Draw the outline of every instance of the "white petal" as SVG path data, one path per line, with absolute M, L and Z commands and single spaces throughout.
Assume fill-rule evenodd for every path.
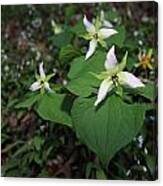
M 103 80 L 98 91 L 97 99 L 94 104 L 96 107 L 103 99 L 104 101 L 104 99 L 109 91 L 111 91 L 113 87 L 113 83 L 111 79 L 109 78 L 104 80 Z
M 142 87 L 146 86 L 141 82 L 141 80 L 132 74 L 128 72 L 124 72 L 126 71 L 122 72 L 121 72 L 117 74 L 119 79 L 120 84 L 128 86 L 132 88 Z
M 105 66 L 105 67 L 107 70 L 115 67 L 117 63 L 117 59 L 115 55 L 115 46 L 113 45 L 109 51 L 108 51 L 104 66 Z
M 103 26 L 110 28 L 114 27 L 113 26 L 112 23 L 106 20 L 103 20 Z
M 101 10 L 100 15 L 100 20 L 103 21 L 104 21 L 105 17 L 104 12 L 105 11 Z
M 46 82 L 44 83 L 44 87 L 47 91 L 51 91 L 51 89 L 48 82 Z
M 45 73 L 43 67 L 43 63 L 44 62 L 40 63 L 39 67 L 39 71 L 41 79 L 45 79 L 46 75 L 45 77 Z
M 30 87 L 30 90 L 33 91 L 35 91 L 41 88 L 41 85 L 39 81 L 34 82 Z
M 92 23 L 88 21 L 87 17 L 84 15 L 83 22 L 87 31 L 87 32 L 94 33 L 95 31 L 95 27 Z
M 113 26 L 109 21 L 105 20 L 105 17 L 104 12 L 105 11 L 101 10 L 100 15 L 100 19 L 103 24 L 103 26 L 110 28 L 114 27 Z
M 104 39 L 109 37 L 113 35 L 118 33 L 116 30 L 107 28 L 103 28 L 99 30 L 98 34 L 101 39 Z
M 86 55 L 85 60 L 87 60 L 91 55 L 92 57 L 92 55 L 95 51 L 97 44 L 97 40 L 96 39 L 92 39 L 89 44 L 89 48 Z

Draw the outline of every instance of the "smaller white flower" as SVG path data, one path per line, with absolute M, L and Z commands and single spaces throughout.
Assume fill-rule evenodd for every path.
M 51 20 L 51 23 L 54 34 L 57 34 L 55 35 L 62 33 L 63 31 L 62 27 L 60 25 L 56 24 L 57 23 L 53 20 Z
M 84 36 L 83 36 L 86 40 L 90 40 L 89 45 L 89 46 L 85 59 L 86 60 L 93 55 L 97 46 L 98 42 L 102 45 L 101 46 L 106 48 L 106 41 L 105 43 L 104 39 L 108 38 L 113 35 L 118 33 L 115 29 L 109 28 L 112 27 L 110 23 L 105 21 L 103 14 L 100 19 L 96 19 L 96 23 L 94 24 L 89 21 L 85 15 L 84 14 L 83 23 L 85 27 L 88 34 Z
M 36 77 L 37 81 L 33 83 L 30 87 L 31 92 L 32 91 L 36 91 L 40 89 L 44 91 L 44 89 L 48 91 L 52 91 L 50 87 L 48 82 L 51 78 L 52 77 L 55 75 L 54 73 L 46 76 L 46 75 L 43 68 L 43 63 L 44 62 L 40 63 L 39 68 L 39 75 L 36 75 Z
M 104 64 L 106 71 L 101 73 L 100 75 L 94 75 L 98 78 L 102 80 L 103 80 L 98 91 L 98 93 L 96 101 L 94 105 L 96 106 L 103 100 L 104 100 L 107 95 L 108 91 L 109 92 L 115 87 L 119 85 L 127 86 L 131 88 L 144 87 L 144 85 L 139 78 L 135 77 L 133 74 L 122 70 L 125 68 L 127 60 L 127 52 L 121 62 L 121 63 L 118 64 L 117 59 L 115 55 L 115 48 L 113 45 L 112 47 L 108 52 L 105 63 Z

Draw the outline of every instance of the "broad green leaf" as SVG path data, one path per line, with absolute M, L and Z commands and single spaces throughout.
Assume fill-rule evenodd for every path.
M 71 127 L 72 122 L 69 113 L 71 108 L 72 100 L 71 98 L 63 94 L 49 93 L 43 95 L 42 96 L 39 101 L 35 109 L 36 109 L 36 111 L 43 119 L 55 122 L 66 125 Z
M 140 95 L 150 100 L 150 101 L 154 101 L 157 95 L 157 88 L 155 84 L 151 82 L 149 82 L 145 84 L 145 87 L 143 87 L 135 89 L 126 89 L 126 92 L 129 94 L 136 95 Z
M 51 39 L 53 43 L 56 47 L 61 48 L 70 43 L 71 40 L 73 36 L 72 33 L 66 30 L 65 31 L 65 32 L 55 35 L 51 38 Z
M 81 54 L 80 50 L 75 48 L 71 45 L 69 43 L 69 45 L 62 47 L 59 54 L 59 58 L 61 62 L 71 63 L 69 62 L 71 62 L 73 58 L 80 56 Z
M 96 52 L 94 56 L 88 60 L 86 61 L 85 62 L 85 57 L 83 56 L 75 59 L 72 64 L 68 76 L 70 78 L 70 82 L 68 83 L 67 88 L 73 93 L 77 95 L 79 95 L 83 97 L 87 97 L 87 96 L 91 95 L 91 93 L 95 91 L 95 87 L 98 87 L 100 82 L 100 81 L 91 74 L 91 72 L 97 73 L 97 74 L 102 72 L 103 70 L 104 72 L 104 63 L 106 56 L 107 55 L 103 52 L 99 51 L 100 52 Z
M 114 44 L 121 48 L 123 47 L 124 42 L 126 35 L 126 31 L 124 26 L 119 26 L 118 28 L 114 28 L 118 31 L 118 33 L 108 38 L 106 41 L 110 47 L 111 46 Z
M 152 83 L 147 83 L 145 86 L 145 87 L 137 89 L 140 91 L 138 93 L 146 98 L 151 100 L 152 101 L 153 99 L 154 101 L 157 95 L 157 88 L 155 84 L 151 82 Z
M 32 106 L 38 99 L 39 101 L 40 95 L 39 93 L 33 93 L 29 95 L 24 99 L 25 100 L 21 102 L 14 107 L 18 109 L 21 108 L 28 108 Z
M 78 21 L 74 27 L 72 27 L 71 31 L 75 34 L 79 36 L 85 33 L 86 33 L 86 32 L 83 22 L 83 18 L 82 18 L 79 20 Z
M 132 51 L 137 50 L 138 46 L 137 38 L 130 37 L 132 38 L 128 37 L 127 37 L 125 41 L 124 45 L 127 49 L 128 50 L 131 52 L 131 51 L 134 52 Z
M 128 57 L 128 60 L 126 66 L 129 71 L 131 71 L 135 64 L 137 63 L 136 56 L 134 57 L 136 58 L 130 57 Z
M 144 106 L 138 105 L 130 105 L 122 101 L 120 97 L 113 95 L 105 100 L 99 107 L 94 107 L 95 98 L 87 99 L 89 98 L 78 98 L 75 102 L 72 109 L 72 114 L 73 124 L 76 130 L 77 134 L 83 143 L 85 143 L 91 150 L 95 152 L 105 167 L 107 166 L 112 157 L 123 147 L 127 145 L 136 135 L 140 129 L 143 123 L 144 118 L 145 110 Z

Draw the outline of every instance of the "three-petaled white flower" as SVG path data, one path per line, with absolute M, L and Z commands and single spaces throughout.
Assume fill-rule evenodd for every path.
M 33 91 L 35 91 L 41 89 L 41 91 L 47 90 L 48 91 L 52 91 L 50 87 L 48 82 L 51 78 L 51 77 L 55 75 L 54 73 L 46 76 L 43 68 L 43 63 L 44 62 L 40 63 L 39 68 L 39 75 L 36 75 L 36 77 L 37 81 L 36 81 L 30 86 L 30 90 Z
M 105 61 L 104 66 L 106 70 L 100 74 L 95 76 L 100 79 L 103 80 L 98 91 L 97 99 L 96 100 L 94 104 L 96 106 L 103 100 L 104 100 L 108 92 L 112 90 L 113 88 L 119 86 L 117 85 L 122 85 L 127 86 L 131 88 L 144 87 L 144 85 L 139 78 L 135 77 L 133 74 L 122 70 L 125 68 L 127 60 L 127 51 L 126 53 L 122 60 L 122 62 L 118 64 L 117 61 L 117 59 L 115 55 L 115 48 L 113 45 L 112 48 L 108 51 L 107 56 Z
M 87 17 L 84 14 L 83 22 L 88 33 L 84 38 L 87 40 L 90 40 L 89 47 L 88 51 L 87 51 L 85 59 L 87 60 L 90 56 L 92 56 L 95 51 L 96 48 L 99 41 L 100 45 L 106 48 L 107 46 L 105 41 L 103 40 L 113 35 L 118 33 L 115 29 L 109 28 L 103 23 L 107 23 L 106 22 L 102 16 L 102 20 L 96 19 L 96 21 L 95 25 L 88 21 Z

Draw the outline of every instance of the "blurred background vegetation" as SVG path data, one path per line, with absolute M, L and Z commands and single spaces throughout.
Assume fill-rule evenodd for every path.
M 30 108 L 27 110 L 19 109 L 15 109 L 15 105 L 19 102 L 28 91 L 29 87 L 33 81 L 39 62 L 44 61 L 47 72 L 55 71 L 58 74 L 51 80 L 57 84 L 54 89 L 59 90 L 67 83 L 67 73 L 73 58 L 85 54 L 87 42 L 76 36 L 76 33 L 80 32 L 83 14 L 86 14 L 90 20 L 104 10 L 106 17 L 115 25 L 123 25 L 122 35 L 119 41 L 117 41 L 119 48 L 123 47 L 122 51 L 129 50 L 129 59 L 127 68 L 147 79 L 151 80 L 156 86 L 157 82 L 157 5 L 153 2 L 146 2 L 134 3 L 130 3 L 105 3 L 83 4 L 35 5 L 20 5 L 2 6 L 1 11 L 2 20 L 1 23 L 1 78 L 2 82 L 1 87 L 1 106 L 2 110 L 1 137 L 2 148 L 1 152 L 2 176 L 29 177 L 48 177 L 71 178 L 110 179 L 152 180 L 157 179 L 157 108 L 147 113 L 146 119 L 143 127 L 137 137 L 126 147 L 121 150 L 111 161 L 105 174 L 99 167 L 95 154 L 84 145 L 79 142 L 74 132 L 66 126 L 62 126 L 58 124 L 43 120 Z M 143 52 L 153 48 L 152 69 L 136 68 L 135 64 L 139 63 L 138 54 L 141 50 Z M 157 103 L 157 98 L 153 100 L 153 103 Z M 57 24 L 57 29 L 54 25 Z

